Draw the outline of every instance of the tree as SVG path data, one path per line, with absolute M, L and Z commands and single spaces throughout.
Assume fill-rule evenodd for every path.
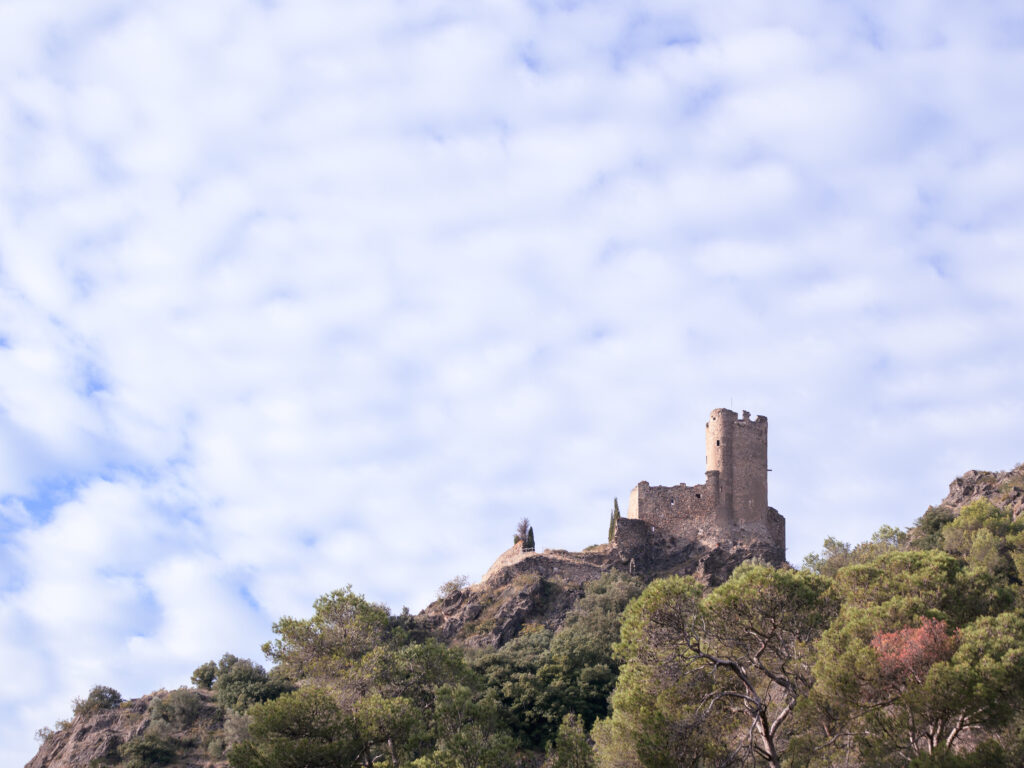
M 457 575 L 443 584 L 438 588 L 437 595 L 440 600 L 447 600 L 460 592 L 468 586 L 469 580 L 467 576 L 463 575 Z
M 191 681 L 196 687 L 207 690 L 211 689 L 216 678 L 217 672 L 217 663 L 211 660 L 196 668 L 191 675 Z
M 653 582 L 625 611 L 618 653 L 626 662 L 613 695 L 613 725 L 604 729 L 606 737 L 632 740 L 632 751 L 644 766 L 704 761 L 711 765 L 752 757 L 778 768 L 794 731 L 793 716 L 796 705 L 812 686 L 812 645 L 839 609 L 827 578 L 804 571 L 785 570 L 748 562 L 736 569 L 728 581 L 704 597 L 701 584 L 691 577 L 672 577 Z M 602 748 L 606 752 L 620 748 L 606 738 Z
M 254 705 L 250 709 L 249 738 L 232 747 L 227 755 L 233 768 L 348 768 L 356 765 L 362 750 L 362 743 L 355 718 L 345 714 L 329 692 L 319 687 L 307 686 L 272 701 Z
M 523 517 L 519 522 L 516 527 L 514 538 L 514 542 L 517 543 L 521 541 L 525 543 L 530 527 L 530 523 L 528 517 Z
M 563 718 L 554 741 L 548 744 L 544 768 L 595 768 L 593 750 L 589 742 L 581 719 L 574 713 L 568 713 Z
M 435 695 L 434 733 L 436 744 L 434 751 L 412 763 L 417 768 L 507 768 L 511 763 L 511 757 L 515 750 L 515 742 L 502 721 L 501 705 L 491 697 L 481 697 L 466 685 L 445 685 L 438 688 Z
M 326 679 L 339 674 L 371 650 L 387 642 L 391 636 L 392 623 L 390 613 L 385 605 L 368 602 L 364 596 L 355 594 L 350 585 L 322 596 L 314 602 L 314 615 L 309 619 L 297 619 L 285 616 L 273 625 L 272 630 L 279 637 L 263 645 L 262 650 L 291 679 L 311 678 Z
M 616 528 L 620 515 L 619 505 L 616 497 L 613 501 L 613 507 L 611 513 L 608 536 L 609 543 L 613 542 Z
M 534 533 L 531 525 L 528 529 L 526 536 L 523 543 L 523 547 L 524 551 L 535 551 L 535 544 Z
M 869 765 L 935 764 L 948 753 L 962 749 L 970 732 L 982 734 L 1009 725 L 1024 700 L 1024 618 L 1016 612 L 980 617 L 956 631 L 945 620 L 925 616 L 910 620 L 896 619 L 904 625 L 887 630 L 891 618 L 884 611 L 859 608 L 847 611 L 823 640 L 818 664 L 817 699 L 832 707 L 837 745 L 854 750 Z
M 540 749 L 555 737 L 565 714 L 576 713 L 585 728 L 608 712 L 608 698 L 614 688 L 620 667 L 611 649 L 619 637 L 621 614 L 628 602 L 642 591 L 643 583 L 637 578 L 612 571 L 587 584 L 583 595 L 567 613 L 561 627 L 553 634 L 545 629 L 522 634 L 501 648 L 475 657 L 471 664 L 483 675 L 489 689 L 495 692 L 511 713 L 514 733 L 527 746 Z
M 75 698 L 73 702 L 73 709 L 74 715 L 86 715 L 106 709 L 117 707 L 123 700 L 121 694 L 115 689 L 109 686 L 97 685 L 92 688 L 85 699 Z
M 243 713 L 254 703 L 273 700 L 292 687 L 283 678 L 280 670 L 274 670 L 270 675 L 262 666 L 247 659 L 241 659 L 227 652 L 218 663 L 213 688 L 219 705 L 228 710 Z

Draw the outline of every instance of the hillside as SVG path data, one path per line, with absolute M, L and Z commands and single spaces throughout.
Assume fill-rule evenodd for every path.
M 647 528 L 640 551 L 629 534 L 635 520 L 619 520 L 610 542 L 575 552 L 513 548 L 501 554 L 479 584 L 454 587 L 418 615 L 396 615 L 346 588 L 319 598 L 309 619 L 281 618 L 265 648 L 272 670 L 230 655 L 196 667 L 192 688 L 156 692 L 124 703 L 111 689 L 98 688 L 76 704 L 74 717 L 48 732 L 28 768 L 262 767 L 296 765 L 450 768 L 457 766 L 631 766 L 691 763 L 699 753 L 707 765 L 747 764 L 829 766 L 842 756 L 848 766 L 1015 766 L 1024 755 L 1024 658 L 1024 518 L 1024 464 L 1006 472 L 969 472 L 951 482 L 949 495 L 906 531 L 886 528 L 856 547 L 832 539 L 798 571 L 770 559 L 778 552 L 753 543 L 678 541 Z M 718 647 L 714 670 L 726 656 L 752 676 L 743 706 L 733 706 L 715 690 L 743 692 L 744 680 L 721 671 L 701 678 L 704 650 Z M 744 658 L 749 636 L 763 636 L 767 652 Z M 672 646 L 660 646 L 663 620 Z M 774 726 L 758 730 L 759 716 Z

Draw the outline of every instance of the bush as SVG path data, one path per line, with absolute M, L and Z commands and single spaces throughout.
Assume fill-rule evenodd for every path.
M 218 664 L 216 679 L 213 686 L 219 705 L 226 709 L 244 713 L 252 704 L 272 700 L 289 690 L 292 687 L 275 675 L 269 675 L 264 668 L 248 659 L 241 659 L 231 654 L 225 654 Z
M 122 744 L 118 750 L 121 757 L 123 768 L 147 768 L 170 764 L 176 758 L 177 745 L 174 740 L 153 734 L 147 734 Z
M 202 708 L 202 700 L 198 693 L 186 688 L 179 688 L 154 701 L 150 704 L 149 711 L 153 720 L 162 720 L 179 729 L 188 728 L 197 718 Z
M 92 688 L 85 699 L 75 698 L 73 704 L 73 711 L 75 716 L 89 714 L 116 707 L 124 700 L 117 690 L 108 686 L 97 685 Z
M 441 585 L 438 590 L 437 595 L 441 600 L 447 600 L 464 589 L 469 583 L 468 577 L 464 575 L 458 575 Z

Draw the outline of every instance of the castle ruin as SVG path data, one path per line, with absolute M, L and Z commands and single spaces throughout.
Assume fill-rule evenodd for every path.
M 785 557 L 785 519 L 767 503 L 767 419 L 760 415 L 752 420 L 748 411 L 743 411 L 741 416 L 729 409 L 719 408 L 712 411 L 706 425 L 706 482 L 699 485 L 654 486 L 642 481 L 631 492 L 627 516 L 621 523 L 615 537 L 624 548 L 634 549 L 653 534 L 673 544 L 694 542 L 707 546 L 733 543 L 763 550 L 763 557 L 774 562 L 783 562 Z
M 672 573 L 692 573 L 712 583 L 721 583 L 742 560 L 757 557 L 779 566 L 785 562 L 785 519 L 767 503 L 767 419 L 761 415 L 752 420 L 749 413 L 720 408 L 713 410 L 706 425 L 706 481 L 699 485 L 654 486 L 642 481 L 631 491 L 627 516 L 617 520 L 610 542 L 576 553 L 563 550 L 525 551 L 520 542 L 500 555 L 484 576 L 485 583 L 513 572 L 531 572 L 547 577 L 557 576 L 583 582 L 609 569 L 625 569 L 649 578 Z

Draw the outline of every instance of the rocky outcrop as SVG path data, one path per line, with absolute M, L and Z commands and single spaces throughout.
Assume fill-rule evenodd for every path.
M 416 617 L 418 627 L 446 642 L 452 642 L 468 647 L 498 647 L 512 639 L 526 627 L 557 629 L 574 603 L 583 593 L 585 584 L 612 570 L 632 573 L 647 581 L 671 574 L 690 574 L 712 586 L 722 583 L 741 562 L 755 557 L 781 565 L 778 549 L 765 542 L 725 542 L 710 546 L 690 541 L 680 541 L 640 521 L 621 518 L 613 543 L 590 547 L 582 552 L 549 549 L 542 552 L 526 552 L 514 547 L 501 554 L 480 582 L 434 602 Z
M 1024 462 L 1010 471 L 998 472 L 971 470 L 950 483 L 948 496 L 942 501 L 941 506 L 956 512 L 971 502 L 983 498 L 1008 511 L 1017 519 L 1024 511 Z
M 24 768 L 101 768 L 122 764 L 124 748 L 148 738 L 151 750 L 154 742 L 166 749 L 171 762 L 162 763 L 170 768 L 228 768 L 228 761 L 222 757 L 223 735 L 223 716 L 214 703 L 213 695 L 209 691 L 189 690 L 195 704 L 187 723 L 170 721 L 160 718 L 154 723 L 154 704 L 168 696 L 168 691 L 159 691 L 110 708 L 76 716 L 47 735 L 37 753 Z
M 151 695 L 126 702 L 117 707 L 85 715 L 77 715 L 68 724 L 47 736 L 35 757 L 27 764 L 25 768 L 89 768 L 90 762 L 98 762 L 117 757 L 118 746 L 141 735 L 149 724 L 148 707 L 155 695 Z

